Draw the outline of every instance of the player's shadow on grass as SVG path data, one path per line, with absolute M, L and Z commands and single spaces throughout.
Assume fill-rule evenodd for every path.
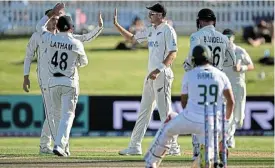
M 126 52 L 131 51 L 143 50 L 141 49 L 122 49 L 108 48 L 91 48 L 93 49 L 89 49 L 89 51 L 94 52 L 107 52 L 122 51 L 128 51 Z

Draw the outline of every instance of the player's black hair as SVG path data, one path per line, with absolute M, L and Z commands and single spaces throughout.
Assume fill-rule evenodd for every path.
M 69 29 L 73 29 L 74 27 L 73 21 L 72 20 L 70 16 L 61 16 L 58 20 L 57 25 L 56 25 L 59 31 L 61 32 L 65 32 L 69 30 Z
M 192 61 L 194 62 L 195 66 L 198 66 L 203 65 L 209 63 L 210 63 L 211 55 L 211 53 L 208 47 L 206 47 L 208 46 L 198 45 L 194 47 L 192 53 Z

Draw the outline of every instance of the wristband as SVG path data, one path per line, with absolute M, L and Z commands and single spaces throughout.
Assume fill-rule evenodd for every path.
M 161 63 L 158 67 L 157 69 L 161 72 L 162 72 L 167 68 L 165 64 Z
M 241 70 L 240 68 L 241 72 L 244 72 L 248 70 L 248 67 L 245 65 L 241 66 Z

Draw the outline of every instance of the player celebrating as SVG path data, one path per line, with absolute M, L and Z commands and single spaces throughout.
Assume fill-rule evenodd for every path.
M 48 67 L 47 58 L 43 57 L 42 54 L 45 49 L 42 44 L 41 34 L 35 31 L 32 35 L 29 41 L 24 62 L 24 76 L 23 89 L 27 92 L 29 92 L 30 86 L 30 82 L 29 77 L 30 67 L 35 54 L 37 55 L 37 71 L 38 81 L 42 94 L 46 118 L 44 122 L 41 134 L 40 143 L 40 154 L 53 154 L 51 146 L 51 139 L 55 140 L 54 139 L 53 134 L 57 131 L 57 127 L 54 128 L 54 125 L 58 125 L 58 123 L 54 123 L 54 121 L 58 121 L 60 118 L 59 114 L 52 113 L 50 107 L 50 97 L 47 90 L 49 76 L 48 71 Z M 82 35 L 77 35 L 73 34 L 73 37 L 80 40 L 80 41 L 85 42 L 91 41 L 97 37 L 101 33 L 103 29 L 103 22 L 100 14 L 98 19 L 99 25 L 94 30 L 86 34 Z M 56 24 L 59 16 L 63 14 L 60 9 L 59 14 L 54 16 L 47 22 L 47 30 L 55 35 L 57 33 Z M 45 16 L 52 10 L 50 9 L 45 12 Z M 66 151 L 69 155 L 68 147 Z
M 120 33 L 125 39 L 130 41 L 134 40 L 140 43 L 148 40 L 149 53 L 148 74 L 145 78 L 143 89 L 141 104 L 139 115 L 132 133 L 131 140 L 128 148 L 119 152 L 120 155 L 138 155 L 142 154 L 141 143 L 149 123 L 153 111 L 157 105 L 161 121 L 164 122 L 168 114 L 172 112 L 171 101 L 171 87 L 174 76 L 171 67 L 170 67 L 176 57 L 177 51 L 177 36 L 175 30 L 165 22 L 166 10 L 164 6 L 158 3 L 150 7 L 146 7 L 150 10 L 149 14 L 149 18 L 152 24 L 153 25 L 134 35 L 119 25 L 117 18 L 117 8 L 115 11 L 114 20 L 114 24 L 117 29 Z M 170 154 L 173 155 L 180 155 L 180 149 L 177 143 L 176 137 L 174 137 Z
M 223 69 L 223 65 L 225 60 L 229 60 L 228 61 L 229 66 L 233 69 L 233 65 L 235 64 L 236 58 L 233 48 L 228 39 L 228 38 L 221 33 L 215 30 L 216 18 L 215 14 L 214 13 L 211 9 L 204 8 L 199 11 L 197 18 L 197 27 L 198 31 L 192 34 L 190 38 L 190 49 L 189 54 L 187 58 L 184 63 L 184 69 L 187 71 L 191 70 L 194 66 L 192 63 L 192 52 L 194 47 L 200 44 L 207 46 L 208 46 L 212 53 L 210 61 L 211 64 L 221 70 Z M 199 152 L 199 144 L 196 135 L 192 135 L 193 149 L 193 159 L 194 159 L 198 156 Z
M 179 134 L 189 134 L 193 133 L 197 134 L 199 142 L 203 145 L 205 143 L 204 138 L 205 129 L 204 124 L 204 113 L 205 109 L 204 105 L 207 101 L 210 104 L 208 110 L 210 124 L 209 129 L 209 144 L 210 149 L 213 148 L 214 143 L 213 134 L 213 105 L 215 101 L 217 104 L 217 111 L 218 115 L 222 111 L 223 97 L 224 96 L 227 102 L 226 107 L 226 123 L 228 126 L 229 119 L 233 110 L 234 102 L 231 85 L 227 76 L 216 68 L 209 64 L 212 61 L 210 49 L 206 46 L 198 45 L 193 48 L 192 57 L 192 62 L 195 68 L 185 73 L 182 86 L 181 103 L 184 111 L 177 115 L 177 113 L 171 114 L 167 117 L 167 119 L 158 132 L 151 147 L 145 156 L 146 167 L 158 167 L 166 152 L 170 147 L 169 143 L 172 137 Z M 202 152 L 200 162 L 201 164 L 205 163 L 203 159 L 204 154 Z M 211 153 L 209 158 L 213 158 L 213 152 L 211 156 Z
M 223 34 L 227 36 L 229 39 L 232 45 L 235 52 L 236 56 L 237 63 L 234 71 L 230 66 L 228 69 L 227 65 L 227 61 L 225 62 L 224 67 L 224 71 L 229 78 L 230 81 L 232 86 L 234 97 L 236 102 L 232 117 L 230 121 L 229 137 L 228 142 L 228 146 L 229 148 L 233 148 L 235 147 L 235 143 L 234 134 L 236 130 L 236 128 L 241 128 L 243 124 L 243 122 L 245 115 L 245 110 L 246 94 L 245 73 L 246 71 L 250 71 L 254 69 L 254 66 L 252 61 L 249 55 L 246 51 L 246 50 L 234 44 L 234 40 L 235 38 L 234 33 L 233 31 L 229 29 L 224 29 Z
M 53 152 L 59 156 L 68 156 L 65 150 L 67 146 L 69 140 L 69 136 L 73 122 L 75 114 L 76 103 L 77 103 L 79 91 L 78 73 L 77 68 L 86 66 L 88 64 L 88 60 L 85 52 L 83 44 L 72 36 L 73 27 L 73 23 L 72 19 L 68 16 L 61 16 L 58 20 L 56 26 L 60 33 L 53 34 L 47 31 L 45 27 L 46 24 L 51 17 L 56 14 L 54 9 L 49 14 L 45 16 L 41 19 L 40 23 L 45 23 L 39 30 L 39 23 L 37 26 L 38 32 L 42 32 L 42 43 L 44 43 L 46 49 L 43 55 L 45 57 L 48 59 L 48 65 L 50 77 L 48 84 L 49 93 L 51 98 L 51 104 L 53 112 L 61 114 L 60 122 L 58 126 L 58 130 L 57 135 L 55 139 Z

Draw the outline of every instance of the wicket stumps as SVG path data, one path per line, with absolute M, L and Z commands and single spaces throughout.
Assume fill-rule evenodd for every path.
M 222 163 L 219 163 L 218 160 L 218 148 L 219 144 L 218 137 L 218 125 L 217 106 L 217 102 L 214 102 L 213 105 L 213 114 L 214 128 L 213 132 L 214 144 L 214 168 L 220 167 L 227 168 L 227 156 L 226 152 L 227 152 L 225 124 L 225 103 L 222 104 L 222 121 L 221 119 L 222 128 L 221 133 L 222 131 L 222 150 L 221 148 L 222 154 Z M 205 124 L 204 122 L 205 130 L 205 168 L 210 168 L 211 164 L 210 165 L 209 152 L 209 117 L 208 108 L 209 104 L 207 101 L 204 105 L 204 113 Z

